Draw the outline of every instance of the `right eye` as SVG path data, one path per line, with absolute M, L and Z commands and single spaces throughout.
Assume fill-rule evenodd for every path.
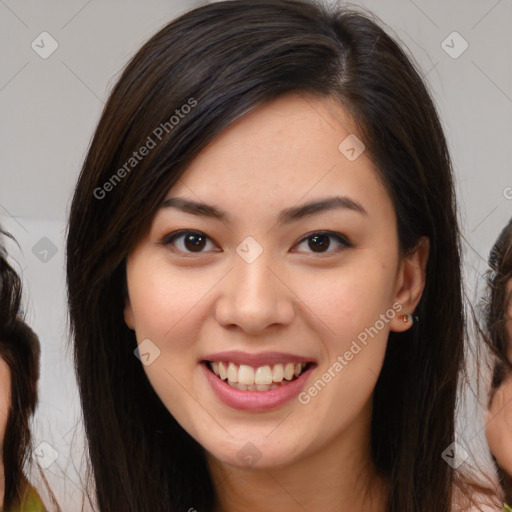
M 186 254 L 201 254 L 205 246 L 209 243 L 213 244 L 208 236 L 200 231 L 190 230 L 179 230 L 166 235 L 162 241 L 162 245 L 171 246 L 171 250 L 175 252 L 180 252 Z

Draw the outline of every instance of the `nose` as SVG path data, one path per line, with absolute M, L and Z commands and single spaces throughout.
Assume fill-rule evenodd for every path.
M 293 302 L 293 293 L 287 284 L 283 274 L 277 270 L 278 266 L 270 260 L 265 251 L 252 263 L 247 262 L 236 254 L 233 268 L 222 281 L 220 295 L 217 301 L 215 311 L 216 318 L 221 326 L 232 329 L 236 327 L 249 334 L 259 334 L 272 327 L 276 328 L 291 324 L 295 315 L 295 310 Z

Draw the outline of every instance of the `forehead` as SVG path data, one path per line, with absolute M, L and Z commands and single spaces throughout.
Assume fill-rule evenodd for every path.
M 344 151 L 347 141 L 362 145 L 355 148 L 358 152 L 364 147 L 354 121 L 335 100 L 329 97 L 321 98 L 293 93 L 261 105 L 232 124 L 197 156 L 168 195 L 196 195 L 200 199 L 208 197 L 223 203 L 241 201 L 246 205 L 264 201 L 267 206 L 278 208 L 284 203 L 297 202 L 307 195 L 309 199 L 337 192 L 347 195 L 367 196 L 368 205 L 378 200 L 390 201 L 386 190 L 380 180 L 374 164 L 364 150 L 356 159 L 349 159 Z

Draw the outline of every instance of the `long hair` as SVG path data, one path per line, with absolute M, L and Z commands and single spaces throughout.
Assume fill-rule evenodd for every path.
M 21 280 L 16 272 L 7 261 L 7 252 L 0 243 L 0 326 L 6 326 L 14 323 L 19 312 L 22 296 L 22 289 Z M 0 234 L 12 239 L 12 236 L 0 229 Z
M 487 276 L 488 293 L 484 300 L 485 328 L 483 338 L 494 357 L 494 363 L 491 387 L 489 395 L 489 404 L 491 403 L 496 392 L 506 379 L 512 375 L 512 363 L 508 355 L 512 342 L 508 335 L 506 326 L 507 320 L 507 309 L 512 303 L 512 295 L 507 292 L 507 285 L 512 279 L 512 218 L 508 224 L 501 232 L 490 253 L 489 260 L 489 268 Z M 493 456 L 500 484 L 504 491 L 507 503 L 512 503 L 512 475 L 509 475 L 499 467 L 496 460 Z
M 38 399 L 37 384 L 39 376 L 39 363 L 40 347 L 38 338 L 19 316 L 22 292 L 21 279 L 7 261 L 7 256 L 2 246 L 0 248 L 0 355 L 9 365 L 11 386 L 10 403 L 2 449 L 5 480 L 5 491 L 2 510 L 10 510 L 19 506 L 29 484 L 24 472 L 24 466 L 31 454 L 31 435 L 29 421 L 35 411 Z
M 136 336 L 124 324 L 123 311 L 126 290 L 125 259 L 146 231 L 167 193 L 202 149 L 241 116 L 270 100 L 292 91 L 334 98 L 351 114 L 395 206 L 401 253 L 411 252 L 422 235 L 431 239 L 425 290 L 415 313 L 419 319 L 413 329 L 399 335 L 391 332 L 383 368 L 375 388 L 371 435 L 372 458 L 377 469 L 389 482 L 388 512 L 444 512 L 450 510 L 455 472 L 440 455 L 454 440 L 454 419 L 459 373 L 464 361 L 464 318 L 461 287 L 459 234 L 451 165 L 445 138 L 436 110 L 418 71 L 397 43 L 368 15 L 301 0 L 234 0 L 205 5 L 175 19 L 151 38 L 130 61 L 109 97 L 86 156 L 71 205 L 67 243 L 68 295 L 75 363 L 97 502 L 100 512 L 129 511 L 179 511 L 193 503 L 198 510 L 211 511 L 216 496 L 201 446 L 177 423 L 158 398 L 134 354 Z M 142 158 L 135 158 L 133 153 L 151 140 L 156 145 Z

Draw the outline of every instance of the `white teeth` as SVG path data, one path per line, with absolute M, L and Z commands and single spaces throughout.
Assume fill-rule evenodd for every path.
M 246 365 L 240 365 L 238 373 L 238 381 L 240 384 L 249 385 L 254 385 L 254 371 L 253 367 Z
M 268 385 L 272 383 L 272 371 L 269 365 L 266 366 L 258 367 L 255 373 L 254 380 L 255 384 L 260 385 Z
M 279 387 L 277 384 L 273 383 L 270 385 L 251 385 L 249 386 L 240 384 L 235 382 L 230 382 L 228 379 L 227 383 L 230 387 L 243 391 L 258 391 L 262 392 L 267 391 L 278 388 Z
M 285 366 L 284 371 L 284 378 L 287 380 L 292 380 L 292 379 L 294 375 L 294 365 L 293 363 L 289 363 Z
M 219 365 L 219 375 L 222 380 L 225 380 L 227 376 L 226 370 L 223 362 L 220 362 Z
M 280 382 L 283 380 L 284 376 L 284 369 L 282 364 L 277 364 L 273 366 L 272 377 L 273 382 Z
M 238 373 L 236 365 L 234 363 L 230 362 L 228 366 L 227 375 L 228 380 L 232 382 L 238 382 Z
M 306 366 L 305 364 L 297 363 L 266 365 L 255 368 L 248 365 L 238 365 L 232 362 L 210 362 L 210 367 L 215 374 L 223 380 L 227 380 L 227 383 L 236 389 L 254 391 L 266 391 L 279 387 L 279 385 L 286 384 L 294 378 L 299 376 Z

